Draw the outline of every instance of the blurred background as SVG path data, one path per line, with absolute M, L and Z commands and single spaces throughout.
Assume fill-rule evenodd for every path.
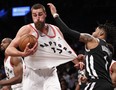
M 107 20 L 111 21 L 115 23 L 116 19 L 116 1 L 114 0 L 0 0 L 0 39 L 4 38 L 5 37 L 10 37 L 14 38 L 15 35 L 20 27 L 23 25 L 31 22 L 30 9 L 31 6 L 36 3 L 40 3 L 44 5 L 46 8 L 48 16 L 46 21 L 49 23 L 55 24 L 48 7 L 47 4 L 49 2 L 53 3 L 56 7 L 60 16 L 68 26 L 72 28 L 72 29 L 79 30 L 82 32 L 89 32 L 89 33 L 93 32 L 98 23 L 103 23 Z M 13 15 L 14 13 L 14 17 Z
M 47 5 L 47 3 L 51 2 L 52 3 L 56 6 L 58 12 L 65 23 L 71 28 L 75 30 L 77 30 L 81 32 L 91 33 L 95 30 L 96 26 L 100 23 L 104 23 L 107 21 L 111 22 L 115 24 L 116 22 L 116 1 L 114 0 L 0 0 L 0 40 L 4 38 L 5 37 L 9 37 L 14 38 L 19 28 L 24 25 L 32 22 L 31 20 L 31 16 L 30 9 L 32 5 L 36 3 L 40 3 L 44 5 L 46 8 L 47 13 L 47 17 L 46 22 L 48 23 L 55 24 L 54 20 L 49 10 L 49 8 Z M 65 38 L 69 44 L 73 44 L 73 46 L 78 46 L 74 44 L 72 43 L 75 43 L 74 39 L 72 39 L 66 35 L 65 34 Z M 77 45 L 79 46 L 80 44 Z
M 0 41 L 5 37 L 7 37 L 14 38 L 19 28 L 24 25 L 32 22 L 31 17 L 30 9 L 32 5 L 36 3 L 40 3 L 44 5 L 46 8 L 47 13 L 47 17 L 46 22 L 49 23 L 56 25 L 55 24 L 54 20 L 49 10 L 49 8 L 47 5 L 47 3 L 51 2 L 52 3 L 56 6 L 58 12 L 63 21 L 71 28 L 75 30 L 77 30 L 81 32 L 91 33 L 95 30 L 96 26 L 100 23 L 104 23 L 107 21 L 114 23 L 115 26 L 116 22 L 116 0 L 0 0 Z M 71 38 L 67 35 L 64 35 L 66 40 L 71 46 L 75 51 L 77 54 L 82 53 L 83 53 L 83 43 L 80 43 L 75 40 L 76 39 Z M 0 55 L 0 65 L 3 65 L 3 57 L 4 57 L 1 53 Z M 75 72 L 75 69 L 73 68 L 70 73 L 70 76 L 72 76 L 71 74 Z M 64 72 L 61 72 L 63 73 L 59 75 L 63 75 Z M 66 65 L 65 65 L 66 67 L 68 66 Z M 59 67 L 60 68 L 63 66 Z M 70 68 L 72 68 L 71 66 Z M 60 70 L 62 70 L 61 68 Z

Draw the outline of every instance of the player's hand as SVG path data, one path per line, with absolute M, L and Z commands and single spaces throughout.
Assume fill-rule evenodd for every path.
M 77 57 L 77 60 L 83 62 L 85 59 L 85 55 L 81 54 L 80 53 Z
M 82 83 L 86 83 L 87 82 L 87 78 L 88 77 L 85 76 L 81 77 L 81 81 Z
M 0 90 L 11 90 L 10 86 L 3 86 Z
M 38 43 L 37 41 L 34 46 L 32 46 L 34 47 L 30 49 L 29 46 L 30 43 L 27 44 L 25 49 L 23 53 L 23 57 L 30 55 L 32 55 L 37 51 Z
M 87 77 L 85 76 L 80 76 L 78 79 L 79 84 L 81 85 L 82 83 L 86 83 L 87 81 Z
M 46 4 L 49 6 L 52 16 L 53 15 L 56 13 L 57 13 L 56 7 L 51 3 Z
M 78 69 L 83 70 L 85 65 L 83 62 L 79 62 L 73 66 Z
M 84 62 L 85 58 L 85 55 L 81 54 L 79 54 L 75 60 L 79 63 L 77 63 L 73 66 L 77 68 L 77 69 L 81 69 L 81 71 L 84 67 L 85 66 Z

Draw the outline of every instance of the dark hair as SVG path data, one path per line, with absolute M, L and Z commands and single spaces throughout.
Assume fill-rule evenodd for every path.
M 46 10 L 44 6 L 42 4 L 38 3 L 36 4 L 34 4 L 31 8 L 31 10 L 36 9 L 41 9 L 39 8 L 43 9 L 44 12 L 46 12 Z
M 112 44 L 112 45 L 116 45 L 116 27 L 111 23 L 106 22 L 105 24 L 99 24 L 98 27 L 99 28 L 105 31 L 106 35 L 106 42 Z
M 12 40 L 11 38 L 3 38 L 6 39 L 10 44 Z

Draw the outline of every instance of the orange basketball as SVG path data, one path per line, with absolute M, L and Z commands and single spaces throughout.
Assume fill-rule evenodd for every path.
M 30 49 L 34 46 L 37 40 L 36 37 L 30 34 L 25 34 L 27 35 L 23 35 L 20 39 L 19 44 L 19 48 L 21 51 L 25 51 L 23 50 L 25 49 L 27 44 L 30 43 L 29 46 Z

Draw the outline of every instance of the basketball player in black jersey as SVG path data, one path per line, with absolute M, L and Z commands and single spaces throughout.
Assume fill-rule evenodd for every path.
M 48 3 L 48 5 L 50 8 L 52 14 L 58 26 L 64 34 L 65 33 L 66 33 L 73 37 L 78 39 L 80 41 L 85 43 L 85 48 L 86 48 L 85 52 L 86 58 L 86 71 L 87 77 L 89 81 L 89 82 L 85 88 L 83 89 L 86 90 L 113 90 L 113 87 L 109 73 L 109 67 L 111 63 L 112 59 L 112 52 L 110 51 L 107 43 L 113 44 L 115 41 L 116 32 L 116 28 L 113 26 L 109 24 L 100 24 L 93 33 L 92 35 L 85 33 L 81 33 L 77 31 L 71 29 L 67 26 L 65 24 L 60 18 L 58 14 L 57 13 L 56 9 L 54 5 L 50 3 Z

